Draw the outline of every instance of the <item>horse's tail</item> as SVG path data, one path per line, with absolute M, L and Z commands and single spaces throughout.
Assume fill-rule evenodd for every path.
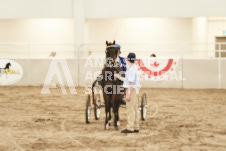
M 94 88 L 96 84 L 97 80 L 95 80 L 92 85 L 92 93 L 93 105 L 94 103 Z

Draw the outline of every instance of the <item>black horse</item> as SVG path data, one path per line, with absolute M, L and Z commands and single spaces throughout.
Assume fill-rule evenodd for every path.
M 115 46 L 115 41 L 112 43 L 108 43 L 108 41 L 106 41 L 106 52 L 105 50 L 106 56 L 106 62 L 103 69 L 102 70 L 101 74 L 93 84 L 92 86 L 93 94 L 93 101 L 94 99 L 94 88 L 97 81 L 101 87 L 103 91 L 103 95 L 105 104 L 105 107 L 106 119 L 104 128 L 106 129 L 110 126 L 111 116 L 111 108 L 113 108 L 114 116 L 114 122 L 115 130 L 118 130 L 119 128 L 119 110 L 120 102 L 122 99 L 122 93 L 121 91 L 122 81 L 121 81 L 114 77 L 114 73 L 120 73 L 121 69 L 118 62 L 115 61 L 117 57 L 118 51 Z
M 6 70 L 9 70 L 11 65 L 10 62 L 8 62 L 5 67 L 6 68 L 0 68 L 0 77 L 3 73 L 7 73 Z M 6 74 L 6 76 L 7 76 L 7 75 Z

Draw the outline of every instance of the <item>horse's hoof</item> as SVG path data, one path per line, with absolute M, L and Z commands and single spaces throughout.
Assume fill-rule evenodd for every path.
M 109 121 L 108 124 L 108 126 L 111 126 L 111 121 Z
M 104 128 L 106 131 L 109 127 L 109 123 L 107 123 L 104 127 Z
M 118 131 L 119 129 L 119 127 L 117 126 L 115 126 L 115 130 Z
M 112 119 L 109 121 L 108 122 L 109 126 L 111 126 L 112 120 Z

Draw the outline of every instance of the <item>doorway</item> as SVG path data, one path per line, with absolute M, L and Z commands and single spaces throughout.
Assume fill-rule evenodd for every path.
M 226 36 L 222 37 L 216 37 L 215 40 L 216 43 L 220 42 L 225 43 L 225 44 L 221 44 L 221 50 L 225 50 L 226 51 Z M 221 57 L 226 57 L 226 52 L 222 52 L 221 53 Z M 215 46 L 215 51 L 219 50 L 219 46 L 217 43 Z M 215 52 L 215 57 L 219 57 L 219 52 Z

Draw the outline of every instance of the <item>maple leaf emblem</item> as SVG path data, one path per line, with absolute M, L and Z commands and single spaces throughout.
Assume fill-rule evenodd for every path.
M 151 66 L 157 68 L 159 65 L 159 63 L 155 61 L 155 62 L 151 64 Z

